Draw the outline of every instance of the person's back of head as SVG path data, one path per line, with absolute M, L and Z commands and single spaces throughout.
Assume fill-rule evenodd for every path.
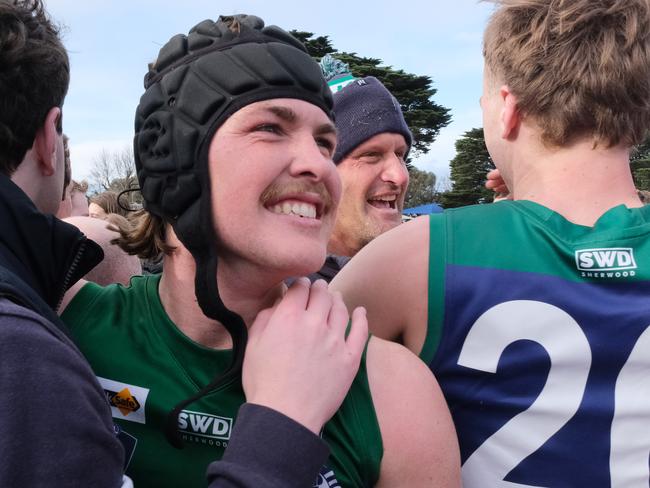
M 38 130 L 42 127 L 51 108 L 62 106 L 69 84 L 69 61 L 67 53 L 59 38 L 58 29 L 49 18 L 40 0 L 0 1 L 0 86 L 0 173 L 11 176 L 23 160 L 27 152 L 32 146 Z M 61 116 L 57 121 L 57 131 L 61 133 Z
M 516 96 L 520 113 L 540 127 L 542 141 L 549 147 L 564 147 L 579 139 L 590 139 L 607 147 L 620 145 L 631 146 L 641 142 L 650 126 L 650 0 L 493 0 L 498 7 L 489 22 L 484 35 L 484 52 L 487 78 L 493 77 L 507 85 Z
M 89 201 L 89 212 L 91 217 L 105 219 L 110 214 L 117 214 L 126 217 L 127 211 L 119 205 L 119 196 L 116 192 L 110 191 L 105 191 L 105 192 L 92 196 Z

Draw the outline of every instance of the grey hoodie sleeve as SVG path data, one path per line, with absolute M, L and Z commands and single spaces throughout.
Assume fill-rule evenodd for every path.
M 111 415 L 104 395 L 91 369 L 81 354 L 63 334 L 50 323 L 33 312 L 0 298 L 0 390 L 2 394 L 0 402 L 0 487 L 29 487 L 44 486 L 113 488 L 122 484 L 123 450 L 113 431 Z
M 328 446 L 317 436 L 297 422 L 272 409 L 253 404 L 244 404 L 240 409 L 229 444 L 222 459 L 209 464 L 207 474 L 210 488 L 308 488 L 313 486 L 320 469 L 325 463 L 329 454 Z

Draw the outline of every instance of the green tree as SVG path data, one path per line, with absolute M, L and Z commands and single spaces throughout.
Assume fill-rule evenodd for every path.
M 436 182 L 436 177 L 434 173 L 421 170 L 413 166 L 409 172 L 410 176 L 410 180 L 406 196 L 404 208 L 409 208 L 425 204 L 432 203 L 435 199 L 436 194 L 435 190 Z
M 452 184 L 451 190 L 441 195 L 441 203 L 444 208 L 451 208 L 492 201 L 492 192 L 484 187 L 488 170 L 494 169 L 494 165 L 485 145 L 483 128 L 474 128 L 467 132 L 455 143 L 456 155 L 450 162 L 450 173 Z
M 292 34 L 302 41 L 310 55 L 318 60 L 326 54 L 330 54 L 349 65 L 353 75 L 357 77 L 373 76 L 381 81 L 400 103 L 406 121 L 413 135 L 413 141 L 410 157 L 415 157 L 425 154 L 429 151 L 429 146 L 435 139 L 441 129 L 449 124 L 451 120 L 450 110 L 434 102 L 432 98 L 437 92 L 430 77 L 417 75 L 394 69 L 390 66 L 381 66 L 382 59 L 362 57 L 355 53 L 339 52 L 333 46 L 328 36 L 314 37 L 313 33 L 293 30 Z
M 636 147 L 631 156 L 630 161 L 631 170 L 636 188 L 640 190 L 650 191 L 650 137 L 643 142 L 643 143 Z

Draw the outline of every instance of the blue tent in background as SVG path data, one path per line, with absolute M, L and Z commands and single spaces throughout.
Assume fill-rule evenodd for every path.
M 441 213 L 444 209 L 438 205 L 434 203 L 429 203 L 431 204 L 427 204 L 409 208 L 403 209 L 402 214 L 411 216 L 412 215 L 422 215 L 434 213 Z

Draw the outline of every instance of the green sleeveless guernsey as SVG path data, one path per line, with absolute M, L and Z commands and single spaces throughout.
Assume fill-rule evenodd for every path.
M 650 206 L 640 208 L 612 207 L 590 227 L 574 224 L 557 213 L 531 201 L 504 202 L 461 208 L 430 216 L 429 307 L 428 335 L 421 355 L 436 376 L 454 419 L 460 447 L 464 487 L 649 487 L 650 412 Z
M 207 485 L 205 473 L 209 463 L 222 457 L 240 406 L 245 402 L 241 381 L 237 379 L 187 407 L 180 415 L 178 425 L 185 447 L 179 451 L 166 441 L 164 430 L 167 415 L 176 404 L 195 393 L 229 365 L 231 358 L 231 350 L 215 350 L 201 346 L 184 335 L 166 315 L 158 295 L 160 275 L 133 277 L 128 288 L 118 285 L 103 287 L 90 283 L 83 287 L 66 309 L 62 317 L 71 330 L 79 347 L 88 359 L 105 391 L 122 440 L 130 449 L 127 472 L 137 486 L 173 487 L 198 487 Z M 328 462 L 313 487 L 359 487 L 372 486 L 377 482 L 383 449 L 381 436 L 368 384 L 364 355 L 359 372 L 341 408 L 325 426 L 322 436 L 329 446 L 331 453 Z

